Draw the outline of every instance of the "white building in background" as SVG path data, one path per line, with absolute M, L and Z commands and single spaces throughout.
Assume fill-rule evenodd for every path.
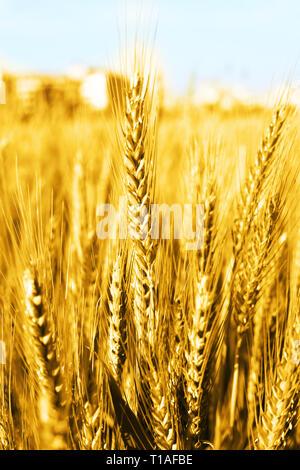
M 79 82 L 79 92 L 82 99 L 88 105 L 97 110 L 105 109 L 109 103 L 109 100 L 107 86 L 107 79 L 104 68 L 98 67 L 93 69 L 81 64 L 72 64 L 67 71 L 66 76 L 72 80 Z
M 97 70 L 89 72 L 83 77 L 80 89 L 81 95 L 84 101 L 91 106 L 96 109 L 100 110 L 106 108 L 108 104 L 107 82 L 105 73 L 102 69 L 97 69 Z

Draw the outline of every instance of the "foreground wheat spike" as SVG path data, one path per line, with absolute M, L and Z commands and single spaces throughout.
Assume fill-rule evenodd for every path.
M 124 151 L 124 160 L 126 172 L 126 190 L 128 201 L 128 216 L 131 230 L 140 235 L 134 236 L 133 245 L 134 252 L 133 273 L 134 301 L 134 316 L 137 339 L 136 343 L 138 360 L 141 373 L 140 383 L 141 393 L 141 413 L 152 411 L 147 420 L 157 446 L 162 449 L 170 449 L 174 441 L 170 412 L 166 397 L 163 392 L 164 388 L 157 370 L 155 343 L 157 323 L 154 271 L 156 248 L 151 237 L 150 217 L 151 213 L 150 207 L 154 192 L 154 178 L 155 170 L 153 161 L 155 150 L 155 91 L 150 78 L 146 76 L 136 63 L 126 91 L 126 103 L 125 122 L 123 127 Z
M 271 199 L 263 220 L 262 226 L 256 228 L 253 232 L 253 237 L 250 243 L 249 251 L 244 254 L 241 258 L 236 277 L 236 281 L 233 287 L 234 311 L 234 317 L 240 334 L 244 331 L 249 328 L 253 316 L 260 292 L 260 287 L 265 271 L 268 267 L 268 264 L 272 242 L 278 220 L 280 208 L 280 201 L 279 196 Z
M 55 337 L 48 316 L 47 312 L 44 308 L 42 298 L 42 290 L 38 282 L 34 267 L 25 271 L 23 280 L 25 292 L 26 315 L 28 322 L 26 326 L 29 334 L 29 340 L 33 346 L 32 368 L 37 377 L 40 394 L 39 400 L 41 422 L 44 423 L 44 431 L 41 437 L 41 445 L 45 448 L 63 449 L 67 447 L 66 438 L 66 423 L 63 418 L 66 408 L 64 384 L 62 376 L 61 367 L 58 360 L 55 342 Z
M 270 260 L 270 252 L 275 231 L 280 211 L 280 197 L 276 196 L 269 201 L 266 213 L 265 212 L 261 226 L 257 225 L 253 230 L 249 243 L 249 248 L 243 250 L 239 262 L 232 291 L 232 295 L 234 318 L 237 328 L 237 341 L 235 354 L 232 397 L 231 408 L 231 416 L 230 421 L 232 426 L 234 421 L 234 414 L 237 390 L 238 386 L 240 351 L 244 335 L 251 325 L 260 293 L 261 287 L 267 272 Z
M 164 373 L 159 369 L 155 363 L 150 364 L 150 384 L 152 408 L 152 414 L 151 418 L 155 442 L 159 450 L 172 450 L 176 437 L 171 413 L 169 396 L 170 398 L 170 392 L 167 379 L 164 382 Z M 164 388 L 161 384 L 164 383 Z
M 195 303 L 193 310 L 191 324 L 188 331 L 188 348 L 185 354 L 187 363 L 186 382 L 188 411 L 190 423 L 190 431 L 194 447 L 201 447 L 201 440 L 206 439 L 207 425 L 206 421 L 207 415 L 207 403 L 205 397 L 208 391 L 205 378 L 207 377 L 207 358 L 209 354 L 208 347 L 210 332 L 212 321 L 212 307 L 214 300 L 214 293 L 212 287 L 213 275 L 212 277 L 215 229 L 215 211 L 216 205 L 215 182 L 208 180 L 205 187 L 203 196 L 204 212 L 204 223 L 203 246 L 196 253 L 195 280 L 194 294 L 195 296 Z
M 139 69 L 135 69 L 126 90 L 126 109 L 123 130 L 124 161 L 126 172 L 126 192 L 128 200 L 128 217 L 131 230 L 142 235 L 135 237 L 134 244 L 134 295 L 134 311 L 138 342 L 141 349 L 145 349 L 145 336 L 153 336 L 154 313 L 153 308 L 154 297 L 153 264 L 154 260 L 153 245 L 150 235 L 150 174 L 151 168 L 149 162 L 152 153 L 151 132 L 153 132 L 152 121 L 152 92 L 149 88 L 149 83 L 143 76 Z M 147 355 L 146 350 L 140 352 Z
M 256 409 L 263 389 L 263 378 L 264 372 L 262 369 L 264 350 L 267 343 L 267 332 L 270 324 L 273 320 L 278 323 L 277 289 L 281 289 L 277 277 L 277 273 L 280 269 L 280 261 L 287 248 L 286 239 L 286 234 L 284 234 L 279 241 L 278 250 L 271 261 L 269 273 L 266 273 L 268 284 L 262 293 L 259 304 L 254 319 L 254 324 L 253 343 L 251 349 L 251 354 L 249 362 L 249 374 L 247 388 L 248 416 L 248 423 L 249 433 L 251 434 L 255 418 Z
M 127 334 L 125 314 L 126 312 L 126 286 L 125 282 L 126 270 L 126 259 L 119 253 L 114 265 L 110 287 L 110 294 L 109 307 L 110 311 L 108 349 L 109 361 L 114 379 L 119 383 L 121 379 L 122 370 L 126 357 L 126 346 Z
M 184 372 L 184 365 L 186 361 L 185 356 L 185 319 L 184 308 L 182 304 L 182 298 L 176 296 L 176 287 L 172 296 L 171 308 L 172 312 L 171 328 L 167 331 L 166 342 L 171 338 L 169 363 L 167 365 L 168 375 L 168 379 L 164 380 L 164 383 L 169 384 L 168 389 L 168 401 L 164 403 L 164 406 L 168 406 L 171 414 L 172 432 L 171 434 L 173 438 L 172 449 L 175 450 L 184 448 L 185 431 L 187 426 L 187 408 L 184 390 L 185 377 Z M 183 268 L 183 264 L 179 263 L 179 270 Z M 164 397 L 165 393 L 160 393 L 161 397 Z
M 256 449 L 271 450 L 275 450 L 284 445 L 287 433 L 292 429 L 298 406 L 300 377 L 299 366 L 299 349 L 296 347 L 300 331 L 300 320 L 299 316 L 300 310 L 299 299 L 294 299 L 289 315 L 288 324 L 282 357 L 275 366 L 274 375 L 267 379 L 266 389 L 265 404 L 264 408 L 261 413 L 257 427 L 257 437 L 254 444 Z
M 276 154 L 276 149 L 280 140 L 286 120 L 288 115 L 286 106 L 282 106 L 275 111 L 273 118 L 269 126 L 266 134 L 262 142 L 261 148 L 258 150 L 254 166 L 251 168 L 243 190 L 241 196 L 242 202 L 238 205 L 239 211 L 239 215 L 235 222 L 235 226 L 233 232 L 233 239 L 234 243 L 233 248 L 236 261 L 241 251 L 253 220 L 254 214 L 258 205 L 260 192 L 268 174 L 268 172 L 275 160 Z
M 248 425 L 249 433 L 252 432 L 256 409 L 258 402 L 258 397 L 261 393 L 261 389 L 262 361 L 264 350 L 264 335 L 266 331 L 266 317 L 268 313 L 268 308 L 271 308 L 271 301 L 268 302 L 268 303 L 259 306 L 256 313 L 254 321 L 254 331 L 252 348 L 249 366 L 249 375 L 247 387 L 248 415 Z M 263 299 L 271 300 L 271 295 L 267 297 Z

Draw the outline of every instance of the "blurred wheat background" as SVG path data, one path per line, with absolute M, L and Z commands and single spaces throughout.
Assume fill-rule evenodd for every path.
M 1 82 L 5 100 L 0 106 L 0 346 L 0 449 L 66 449 L 95 450 L 122 449 L 202 450 L 237 449 L 299 449 L 300 311 L 300 245 L 299 108 L 291 93 L 283 93 L 269 106 L 211 85 L 196 97 L 192 89 L 169 104 L 168 90 L 150 55 L 137 42 L 134 51 L 120 57 L 120 69 L 91 69 L 86 74 L 61 75 L 3 72 Z M 150 213 L 152 203 L 204 204 L 204 241 L 200 250 L 187 251 L 184 239 L 152 239 L 149 228 L 143 238 L 101 240 L 97 235 L 100 204 L 118 205 L 120 196 L 126 197 L 129 223 L 136 227 L 146 221 L 129 208 L 136 204 Z

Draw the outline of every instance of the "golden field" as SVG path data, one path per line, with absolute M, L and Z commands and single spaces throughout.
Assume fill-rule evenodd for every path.
M 97 112 L 72 96 L 72 106 L 65 106 L 66 95 L 57 96 L 49 103 L 43 96 L 28 107 L 20 102 L 8 100 L 0 109 L 0 225 L 1 229 L 0 250 L 0 339 L 5 347 L 6 359 L 0 367 L 0 449 L 164 449 L 299 449 L 300 310 L 299 117 L 298 109 L 281 101 L 273 110 L 237 104 L 227 111 L 218 105 L 195 107 L 186 98 L 172 108 L 165 108 L 151 75 L 149 80 L 142 67 L 136 67 L 122 83 L 118 94 L 112 89 L 108 108 Z M 183 239 L 151 239 L 150 230 L 142 239 L 102 240 L 97 236 L 100 204 L 112 203 L 117 207 L 120 196 L 127 197 L 128 209 L 133 203 L 150 210 L 151 203 L 184 204 L 204 204 L 204 245 L 197 251 L 187 251 Z M 130 224 L 140 224 L 142 219 L 128 210 Z

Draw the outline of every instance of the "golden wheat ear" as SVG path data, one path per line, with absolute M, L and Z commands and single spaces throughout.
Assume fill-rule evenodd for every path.
M 134 320 L 139 346 L 147 355 L 149 351 L 144 343 L 149 334 L 153 337 L 154 321 L 154 275 L 155 247 L 151 235 L 150 213 L 155 191 L 155 183 L 154 179 L 155 171 L 156 137 L 157 103 L 157 93 L 156 72 L 152 70 L 148 63 L 151 59 L 151 52 L 146 53 L 144 47 L 136 46 L 132 54 L 124 57 L 125 63 L 122 67 L 123 80 L 119 98 L 115 105 L 115 112 L 118 130 L 117 134 L 124 179 L 123 189 L 127 199 L 128 231 L 128 237 L 132 239 L 132 246 L 134 253 L 134 257 L 132 269 L 133 273 L 134 299 Z M 138 232 L 142 236 L 135 236 Z
M 43 303 L 43 291 L 38 281 L 36 271 L 33 266 L 25 271 L 23 279 L 25 294 L 26 331 L 28 335 L 29 342 L 32 349 L 30 357 L 28 359 L 38 387 L 40 420 L 43 425 L 43 431 L 41 435 L 41 446 L 44 448 L 52 448 L 63 449 L 67 448 L 67 430 L 65 417 L 66 407 L 64 384 L 62 373 L 62 368 L 59 362 L 54 331 L 47 311 Z
M 288 117 L 288 106 L 282 106 L 276 110 L 256 157 L 255 164 L 250 170 L 245 187 L 241 194 L 242 202 L 239 206 L 239 214 L 232 232 L 233 238 L 233 251 L 234 259 L 232 268 L 233 276 L 233 286 L 230 296 L 229 309 L 233 311 L 233 315 L 237 328 L 233 378 L 232 383 L 232 390 L 230 418 L 230 427 L 234 426 L 236 402 L 239 379 L 240 354 L 244 337 L 244 333 L 251 325 L 258 297 L 259 286 L 263 278 L 269 255 L 270 242 L 275 232 L 277 218 L 279 209 L 278 204 L 271 204 L 269 217 L 266 224 L 268 226 L 259 233 L 253 226 L 261 199 L 264 185 L 275 163 L 280 160 L 276 151 L 282 135 L 284 126 Z M 255 249 L 259 246 L 259 250 Z
M 264 400 L 259 402 L 259 410 L 256 429 L 254 435 L 254 447 L 258 449 L 269 450 L 274 450 L 286 447 L 288 436 L 292 434 L 297 424 L 299 407 L 300 362 L 299 347 L 300 323 L 300 303 L 298 279 L 299 279 L 297 244 L 293 248 L 292 257 L 292 261 L 289 267 L 289 291 L 288 300 L 286 308 L 286 327 L 284 331 L 279 331 L 278 335 L 282 336 L 282 347 L 274 350 L 269 348 L 267 351 L 267 358 L 269 365 L 269 373 L 265 376 L 264 381 L 265 393 Z
M 241 196 L 242 202 L 238 205 L 239 215 L 235 221 L 235 226 L 233 232 L 233 248 L 236 261 L 243 247 L 244 243 L 253 221 L 254 215 L 259 203 L 262 189 L 265 182 L 278 157 L 277 150 L 288 116 L 288 108 L 284 105 L 275 111 L 271 122 L 263 139 L 261 146 L 258 151 L 254 165 L 251 168 L 242 191 Z
M 114 379 L 119 383 L 121 382 L 121 377 L 124 364 L 126 359 L 127 339 L 126 310 L 127 297 L 126 286 L 126 266 L 127 268 L 126 251 L 125 254 L 118 253 L 113 269 L 111 282 L 110 285 L 110 293 L 109 308 L 110 314 L 108 340 L 108 349 L 109 361 Z
M 132 279 L 131 288 L 133 299 L 133 323 L 135 334 L 135 363 L 134 368 L 140 370 L 135 380 L 138 388 L 140 413 L 144 420 L 145 428 L 149 427 L 149 434 L 153 433 L 162 442 L 161 432 L 168 442 L 169 430 L 162 429 L 161 423 L 165 420 L 167 410 L 163 405 L 162 386 L 158 383 L 161 379 L 158 374 L 155 362 L 155 342 L 156 330 L 159 326 L 155 283 L 155 265 L 157 253 L 157 248 L 151 236 L 151 205 L 154 201 L 155 187 L 155 167 L 157 104 L 156 76 L 145 65 L 146 58 L 142 49 L 140 53 L 136 48 L 132 63 L 125 67 L 125 78 L 123 99 L 124 107 L 120 108 L 116 114 L 119 124 L 119 141 L 125 177 L 125 192 L 127 200 L 128 225 L 131 251 L 133 255 L 132 262 Z
M 212 270 L 213 264 L 213 260 L 215 228 L 214 220 L 215 210 L 215 196 L 213 188 L 210 183 L 204 192 L 204 243 L 202 248 L 195 254 L 194 279 L 193 293 L 195 299 L 194 304 L 190 306 L 191 310 L 190 315 L 191 319 L 187 333 L 188 337 L 188 342 L 187 349 L 185 353 L 186 359 L 186 395 L 188 407 L 190 433 L 194 447 L 201 446 L 201 441 L 207 437 L 206 432 L 206 419 L 207 405 L 204 398 L 207 392 L 207 385 L 205 378 L 207 375 L 207 365 L 206 358 L 208 353 L 207 346 L 211 332 L 213 312 L 214 294 L 214 288 L 212 287 L 213 275 Z
M 261 405 L 260 415 L 257 426 L 254 444 L 255 448 L 266 450 L 275 450 L 285 446 L 288 433 L 292 431 L 297 422 L 297 410 L 299 406 L 299 384 L 300 380 L 299 367 L 299 349 L 297 349 L 300 328 L 299 315 L 299 300 L 295 300 L 288 313 L 289 317 L 284 348 L 282 356 L 275 365 L 275 371 L 266 378 L 266 389 L 264 401 L 265 405 Z

